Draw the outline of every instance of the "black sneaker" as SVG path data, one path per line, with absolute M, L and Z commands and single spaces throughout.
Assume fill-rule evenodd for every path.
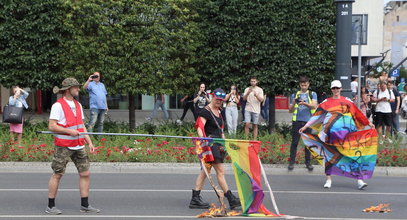
M 289 164 L 288 169 L 290 171 L 292 171 L 294 168 L 294 164 Z
M 313 171 L 314 167 L 310 164 L 306 164 L 306 169 L 307 167 L 308 171 Z

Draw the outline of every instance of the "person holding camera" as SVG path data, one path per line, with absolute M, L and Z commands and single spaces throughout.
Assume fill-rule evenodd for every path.
M 88 127 L 89 132 L 93 132 L 95 125 L 98 127 L 98 132 L 103 132 L 103 123 L 105 118 L 105 114 L 106 114 L 108 110 L 107 101 L 107 92 L 104 84 L 100 80 L 100 72 L 96 72 L 91 75 L 83 86 L 83 88 L 89 92 L 89 96 L 90 104 L 89 103 L 90 111 L 90 119 Z
M 226 120 L 229 134 L 233 135 L 237 134 L 236 133 L 238 122 L 238 105 L 240 101 L 240 96 L 237 89 L 236 85 L 232 85 L 231 88 L 230 93 L 226 95 Z
M 243 98 L 246 102 L 245 109 L 245 113 L 244 117 L 245 121 L 245 128 L 244 128 L 246 140 L 248 137 L 249 133 L 251 124 L 252 124 L 253 132 L 253 139 L 257 141 L 258 129 L 258 123 L 261 110 L 261 104 L 264 100 L 264 94 L 263 89 L 258 86 L 257 87 L 258 82 L 257 77 L 253 76 L 250 79 L 250 84 L 251 86 L 245 89 Z
M 308 121 L 311 117 L 318 105 L 317 100 L 317 95 L 315 92 L 309 91 L 309 79 L 305 76 L 301 76 L 299 82 L 300 90 L 295 93 L 291 95 L 290 99 L 289 112 L 293 113 L 292 122 L 292 140 L 290 150 L 290 159 L 288 169 L 290 171 L 294 169 L 295 159 L 296 161 L 297 147 L 299 142 L 300 136 L 299 129 L 303 127 Z M 311 154 L 308 148 L 305 148 L 305 161 L 306 167 L 309 171 L 313 171 L 313 167 L 310 162 Z M 306 132 L 310 132 L 309 128 Z
M 200 83 L 200 87 L 198 92 L 194 94 L 194 98 L 193 100 L 195 112 L 195 121 L 198 117 L 200 112 L 204 107 L 210 103 L 210 100 L 208 96 L 207 92 L 205 92 L 206 87 L 204 83 Z
M 391 102 L 395 102 L 395 97 L 393 91 L 387 88 L 387 81 L 380 81 L 379 90 L 376 90 L 373 94 L 372 100 L 377 103 L 376 106 L 375 110 L 376 118 L 376 125 L 378 134 L 382 134 L 382 127 L 386 125 L 386 134 L 382 136 L 384 138 L 391 133 L 392 123 L 393 119 L 392 118 L 392 113 Z M 392 140 L 388 138 L 388 142 L 392 144 Z M 380 141 L 381 145 L 382 144 L 384 140 L 382 138 Z
M 12 88 L 14 95 L 9 97 L 9 102 L 7 103 L 11 106 L 19 107 L 23 107 L 28 110 L 28 105 L 26 101 L 26 100 L 29 95 L 29 93 L 17 86 L 13 86 Z M 10 128 L 10 133 L 11 141 L 14 142 L 14 139 L 16 135 L 17 137 L 17 144 L 21 144 L 22 135 L 23 131 L 23 122 L 20 124 L 15 124 L 11 123 L 9 124 Z

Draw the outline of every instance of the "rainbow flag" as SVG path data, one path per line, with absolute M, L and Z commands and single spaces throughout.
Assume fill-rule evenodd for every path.
M 220 139 L 214 138 L 213 141 L 220 144 L 225 147 L 228 154 L 231 158 L 234 171 L 237 188 L 242 207 L 242 215 L 251 216 L 262 216 L 277 217 L 278 215 L 271 212 L 263 205 L 264 194 L 261 183 L 261 166 L 258 155 L 261 143 L 260 141 L 239 140 L 225 139 Z
M 357 179 L 366 179 L 371 178 L 376 164 L 377 154 L 378 136 L 376 130 L 368 127 L 369 121 L 349 99 L 342 97 L 339 99 L 334 99 L 330 98 L 319 105 L 317 110 L 307 124 L 312 128 L 313 133 L 303 133 L 302 136 L 304 143 L 319 160 L 320 164 L 325 164 L 325 173 L 329 175 L 337 175 Z

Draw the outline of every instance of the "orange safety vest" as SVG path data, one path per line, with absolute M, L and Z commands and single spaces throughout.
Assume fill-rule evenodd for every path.
M 66 125 L 58 124 L 57 125 L 65 128 L 78 130 L 80 132 L 84 132 L 84 126 L 82 118 L 82 113 L 80 105 L 78 101 L 74 100 L 76 111 L 76 117 L 74 114 L 72 110 L 66 101 L 62 98 L 57 101 L 61 104 L 66 120 Z M 55 134 L 54 137 L 54 144 L 55 146 L 66 147 L 71 147 L 82 146 L 85 144 L 85 140 L 83 135 L 77 136 L 73 136 L 62 134 Z

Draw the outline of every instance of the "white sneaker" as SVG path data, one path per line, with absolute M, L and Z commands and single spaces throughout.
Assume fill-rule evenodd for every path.
M 362 190 L 367 187 L 367 182 L 366 184 L 363 180 L 359 180 L 357 181 L 358 187 L 359 188 L 357 189 Z
M 383 139 L 380 139 L 379 144 L 382 145 L 384 143 Z
M 176 124 L 178 125 L 182 125 L 183 122 L 182 121 L 178 119 L 177 121 L 176 119 Z
M 326 183 L 324 184 L 324 188 L 329 188 L 327 189 L 331 188 L 332 182 L 331 180 L 326 180 Z
M 394 143 L 393 142 L 390 138 L 388 139 L 387 139 L 390 144 Z

